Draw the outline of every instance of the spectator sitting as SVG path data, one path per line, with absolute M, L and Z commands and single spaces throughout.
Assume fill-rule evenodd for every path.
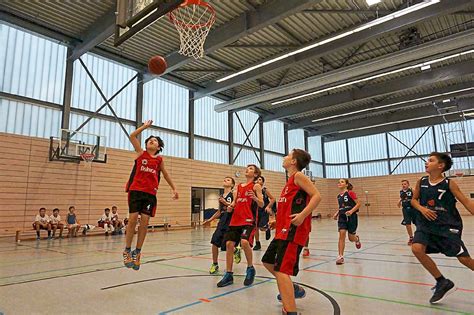
M 69 212 L 67 215 L 67 227 L 69 231 L 68 232 L 68 237 L 77 237 L 77 234 L 81 226 L 79 222 L 76 217 L 75 211 L 75 207 L 74 206 L 70 206 L 69 208 Z M 85 229 L 83 233 L 84 235 L 85 233 Z
M 112 222 L 114 229 L 114 230 L 112 233 L 112 235 L 118 234 L 122 234 L 123 223 L 122 222 L 119 218 L 117 206 L 113 205 L 115 206 L 112 206 Z
M 60 229 L 59 236 L 59 238 L 63 238 L 62 235 L 64 227 L 64 225 L 61 221 L 61 218 L 59 214 L 59 210 L 60 209 L 57 208 L 53 209 L 53 213 L 50 217 L 50 222 L 53 233 L 52 234 L 52 238 L 54 238 L 57 229 Z
M 48 232 L 48 239 L 51 239 L 51 228 L 49 216 L 46 215 L 46 210 L 43 206 L 39 209 L 39 213 L 40 214 L 36 215 L 35 222 L 33 223 L 33 227 L 36 231 L 37 236 L 37 240 L 40 240 L 40 229 L 47 230 Z
M 110 229 L 111 233 L 114 229 L 112 228 L 114 227 L 112 221 L 112 215 L 109 208 L 105 208 L 104 213 L 98 222 L 98 226 L 104 228 L 105 231 L 105 235 L 108 236 L 109 232 Z

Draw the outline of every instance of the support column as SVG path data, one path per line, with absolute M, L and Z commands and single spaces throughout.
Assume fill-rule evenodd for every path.
M 136 128 L 140 127 L 143 123 L 143 95 L 144 81 L 144 77 L 143 73 L 138 73 L 137 80 L 137 85 L 136 106 Z M 137 136 L 138 139 L 141 143 L 141 134 Z
M 234 155 L 234 134 L 233 129 L 234 131 L 233 124 L 233 111 L 228 111 L 228 142 L 229 150 L 228 148 L 229 157 L 228 155 L 229 160 L 229 164 L 233 165 Z
M 284 149 L 285 155 L 288 155 L 289 153 L 289 148 L 288 131 L 288 124 L 285 123 L 284 126 Z
M 70 129 L 70 121 L 71 105 L 72 95 L 73 73 L 73 66 L 74 62 L 68 58 L 72 53 L 72 48 L 68 48 L 67 51 L 66 69 L 64 90 L 63 97 L 63 105 L 62 112 L 61 129 Z
M 348 139 L 345 139 L 346 156 L 347 162 L 348 178 L 351 178 L 350 160 L 349 154 L 349 150 Z
M 390 151 L 389 146 L 389 142 L 388 133 L 385 133 L 386 145 L 387 162 L 388 166 L 388 174 L 391 174 L 392 170 L 391 169 Z
M 308 131 L 304 130 L 304 148 L 306 152 L 309 152 L 309 148 L 308 135 Z M 307 170 L 310 170 L 310 165 L 309 163 L 306 167 Z
M 189 109 L 189 118 L 188 131 L 189 135 L 188 142 L 188 158 L 190 159 L 194 159 L 194 147 L 195 133 L 194 127 L 195 117 L 195 108 L 194 95 L 194 91 L 189 90 L 189 104 L 188 102 Z
M 322 135 L 321 137 L 321 148 L 322 156 L 323 174 L 323 178 L 327 178 L 326 166 L 325 149 L 324 142 L 325 144 L 325 139 Z
M 259 120 L 259 136 L 260 148 L 259 152 L 260 158 L 260 167 L 261 169 L 265 169 L 264 147 L 264 126 L 263 119 L 260 115 Z

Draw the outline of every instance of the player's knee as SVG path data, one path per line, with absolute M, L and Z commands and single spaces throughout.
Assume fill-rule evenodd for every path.
M 242 247 L 246 247 L 251 245 L 250 244 L 248 240 L 244 239 L 242 239 L 241 242 Z
M 234 242 L 232 241 L 227 241 L 226 244 L 226 248 L 233 251 L 233 250 L 235 246 L 234 247 Z
M 422 244 L 414 243 L 416 244 L 412 244 L 412 253 L 415 255 L 421 255 L 425 253 L 425 250 L 423 245 Z

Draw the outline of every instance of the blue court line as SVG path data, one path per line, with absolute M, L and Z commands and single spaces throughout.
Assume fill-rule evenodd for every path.
M 378 244 L 370 247 L 368 247 L 357 252 L 349 253 L 351 254 L 346 255 L 346 257 L 354 255 L 358 253 L 360 253 L 370 249 L 392 242 L 402 238 L 403 237 L 398 237 L 398 238 L 384 242 Z M 337 259 L 333 259 L 331 260 L 325 261 L 317 264 L 306 267 L 303 270 L 309 269 L 317 266 L 325 264 L 331 262 L 335 261 Z
M 420 265 L 420 263 L 418 262 L 408 262 L 391 260 L 373 259 L 369 258 L 353 257 L 354 260 L 362 260 L 380 262 L 385 262 L 392 263 L 407 264 Z M 466 269 L 466 267 L 462 266 L 453 266 L 449 265 L 437 264 L 437 266 L 439 266 L 449 268 Z M 337 258 L 337 254 L 336 256 L 332 255 L 314 255 L 317 256 L 322 257 Z
M 213 300 L 233 293 L 248 289 L 261 284 L 266 283 L 272 280 L 273 279 L 268 279 L 252 285 L 250 286 L 243 287 L 236 289 L 220 294 L 207 298 L 209 300 Z M 187 304 L 171 309 L 164 311 L 159 313 L 159 315 L 163 315 L 187 308 L 195 305 L 205 303 L 201 301 L 196 301 L 191 303 Z

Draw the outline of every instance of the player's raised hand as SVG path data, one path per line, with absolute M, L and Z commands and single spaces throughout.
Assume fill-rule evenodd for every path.
M 142 127 L 145 129 L 146 129 L 152 126 L 153 122 L 153 120 L 146 120 L 143 125 Z

